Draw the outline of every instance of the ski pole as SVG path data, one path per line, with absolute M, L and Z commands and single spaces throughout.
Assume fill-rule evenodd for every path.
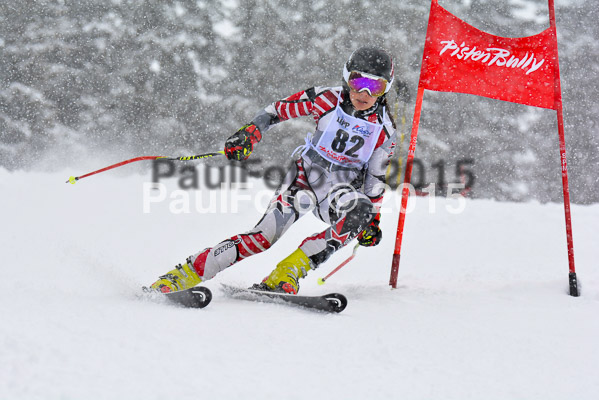
M 72 176 L 64 183 L 68 183 L 75 184 L 79 180 L 92 175 L 96 174 L 115 168 L 128 164 L 139 161 L 148 160 L 155 160 L 159 159 L 163 160 L 182 161 L 188 161 L 206 158 L 209 158 L 220 155 L 224 155 L 224 151 L 217 151 L 219 152 L 208 153 L 189 156 L 174 157 L 160 156 L 146 156 L 138 157 L 126 160 L 103 168 L 77 177 Z
M 323 285 L 328 278 L 334 274 L 353 259 L 355 256 L 357 251 L 360 246 L 359 242 L 354 246 L 353 250 L 352 255 L 349 257 L 333 270 L 327 275 L 323 278 L 318 278 L 318 283 L 319 285 Z

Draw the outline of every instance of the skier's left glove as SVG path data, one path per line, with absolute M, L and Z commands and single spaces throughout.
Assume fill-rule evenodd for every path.
M 361 246 L 370 247 L 378 245 L 382 238 L 382 232 L 379 226 L 379 219 L 375 218 L 371 223 L 364 231 L 359 234 L 357 238 L 358 242 Z
M 230 160 L 243 161 L 249 157 L 253 150 L 254 145 L 260 141 L 262 137 L 260 130 L 253 124 L 251 124 L 243 127 L 230 137 L 229 137 L 225 143 L 225 149 L 224 149 L 226 157 Z

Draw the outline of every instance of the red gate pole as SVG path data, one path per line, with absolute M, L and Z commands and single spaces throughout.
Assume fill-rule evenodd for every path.
M 419 125 L 424 92 L 424 88 L 419 85 L 417 95 L 415 111 L 413 119 L 411 136 L 407 159 L 403 185 L 402 186 L 402 199 L 396 237 L 389 285 L 395 289 L 397 285 L 401 247 L 403 236 L 403 230 L 405 221 L 405 217 L 409 194 L 410 193 L 409 186 L 410 185 L 412 169 L 416 146 Z
M 569 267 L 569 283 L 570 295 L 576 297 L 580 296 L 575 268 L 571 215 L 570 210 L 570 202 L 568 178 L 563 113 L 559 64 L 556 25 L 554 5 L 554 0 L 548 0 L 550 25 L 553 29 L 554 39 L 554 54 L 555 58 L 554 67 L 554 90 L 555 108 L 557 112 L 558 132 L 560 148 L 560 155 L 562 175 L 563 195 L 565 218 L 567 244 Z

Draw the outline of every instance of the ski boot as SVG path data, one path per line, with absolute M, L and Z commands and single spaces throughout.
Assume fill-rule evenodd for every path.
M 299 290 L 299 279 L 305 277 L 308 271 L 312 269 L 310 260 L 302 250 L 299 248 L 286 258 L 277 264 L 276 268 L 259 285 L 254 285 L 253 289 L 282 292 L 292 294 L 297 294 Z
M 159 280 L 154 283 L 150 286 L 150 289 L 163 293 L 167 293 L 179 291 L 191 288 L 202 282 L 202 280 L 198 275 L 189 257 L 184 265 L 178 264 L 175 268 L 164 275 L 159 277 Z

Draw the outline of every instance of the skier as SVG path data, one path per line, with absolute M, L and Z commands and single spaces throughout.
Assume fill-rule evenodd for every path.
M 328 224 L 328 228 L 305 239 L 294 252 L 277 264 L 275 269 L 260 283 L 252 288 L 298 294 L 299 279 L 323 263 L 336 251 L 355 238 L 364 246 L 376 246 L 382 238 L 378 211 L 384 195 L 386 167 L 395 146 L 395 125 L 388 111 L 386 95 L 392 86 L 394 75 L 392 58 L 386 51 L 375 47 L 363 47 L 354 51 L 344 66 L 342 87 L 312 87 L 271 104 L 256 115 L 250 123 L 240 129 L 226 141 L 224 150 L 228 159 L 242 161 L 248 158 L 266 131 L 277 123 L 293 118 L 311 115 L 316 123 L 315 133 L 308 135 L 303 151 L 297 156 L 271 201 L 264 215 L 252 230 L 232 237 L 187 258 L 186 262 L 164 275 L 151 285 L 152 289 L 165 293 L 187 289 L 212 278 L 221 271 L 239 261 L 268 249 L 283 235 L 292 224 L 309 211 L 307 200 L 312 202 L 314 214 Z

